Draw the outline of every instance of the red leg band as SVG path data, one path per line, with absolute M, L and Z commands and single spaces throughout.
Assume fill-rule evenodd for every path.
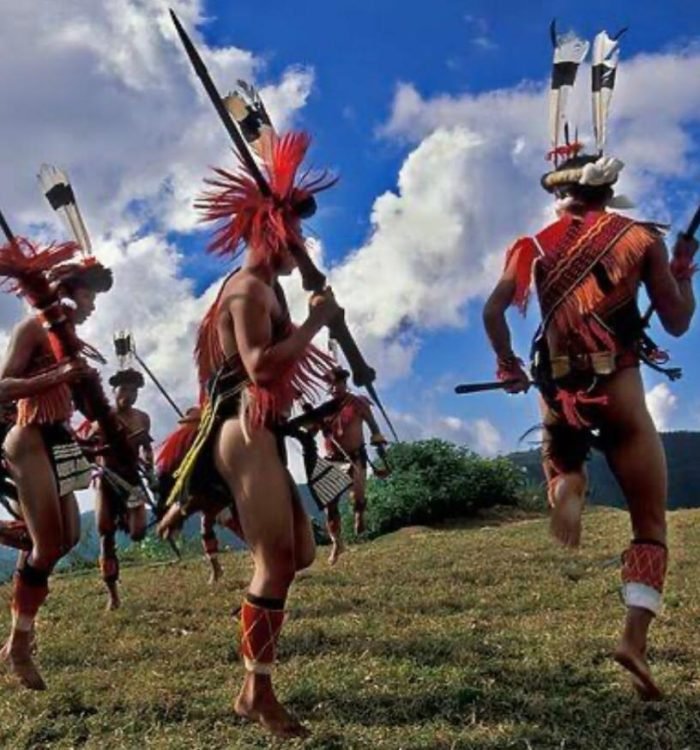
M 624 597 L 626 605 L 643 608 L 655 613 L 659 612 L 667 567 L 668 553 L 666 548 L 663 544 L 638 541 L 634 541 L 623 554 L 622 576 Z
M 209 556 L 218 554 L 218 541 L 216 535 L 210 536 L 202 536 L 202 543 L 205 554 Z
M 240 650 L 247 670 L 262 674 L 269 674 L 273 667 L 276 655 L 276 645 L 284 620 L 284 609 L 274 609 L 252 603 L 246 599 L 243 603 L 240 614 L 241 636 Z
M 33 619 L 36 615 L 39 609 L 46 599 L 49 592 L 48 582 L 46 580 L 34 582 L 29 582 L 22 572 L 18 572 L 14 577 L 13 593 L 11 607 L 14 613 L 18 615 Z
M 105 583 L 116 583 L 119 579 L 119 560 L 115 557 L 100 557 L 99 562 L 102 577 Z

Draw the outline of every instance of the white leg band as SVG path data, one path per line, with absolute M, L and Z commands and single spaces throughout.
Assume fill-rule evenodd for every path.
M 272 674 L 273 668 L 272 664 L 261 663 L 244 656 L 244 662 L 246 670 L 257 674 L 261 674 L 268 675 Z
M 649 611 L 656 615 L 661 611 L 662 597 L 661 593 L 654 588 L 645 584 L 637 582 L 629 582 L 623 585 L 623 598 L 624 602 L 627 607 L 638 607 Z

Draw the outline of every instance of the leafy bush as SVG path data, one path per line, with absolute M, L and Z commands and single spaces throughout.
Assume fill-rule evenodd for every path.
M 449 519 L 473 516 L 478 510 L 496 505 L 519 503 L 527 479 L 521 469 L 505 458 L 486 459 L 465 448 L 436 438 L 416 442 L 394 444 L 388 450 L 389 462 L 392 468 L 392 474 L 385 480 L 369 479 L 367 491 L 366 536 L 375 537 L 409 525 L 430 524 Z M 346 508 L 344 528 L 349 532 L 351 528 L 352 508 Z

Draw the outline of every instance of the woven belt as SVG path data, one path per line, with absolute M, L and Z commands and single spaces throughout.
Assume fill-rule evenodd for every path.
M 556 381 L 572 373 L 588 373 L 600 376 L 606 376 L 611 375 L 618 370 L 636 364 L 636 357 L 633 362 L 627 353 L 620 354 L 610 351 L 586 353 L 574 355 L 564 355 L 551 358 L 551 370 L 552 376 Z

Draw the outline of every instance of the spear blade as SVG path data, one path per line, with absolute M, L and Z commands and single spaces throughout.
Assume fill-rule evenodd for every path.
M 1 210 L 0 213 L 0 227 L 5 235 L 8 242 L 12 243 L 16 243 L 16 238 L 14 234 L 10 228 Z
M 271 189 L 238 129 L 225 107 L 222 99 L 202 59 L 174 11 L 170 9 L 171 17 L 190 62 L 234 144 L 239 156 L 255 180 L 262 194 L 266 196 L 271 196 Z

